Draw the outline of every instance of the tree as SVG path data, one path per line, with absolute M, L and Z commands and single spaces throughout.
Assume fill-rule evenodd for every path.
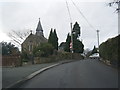
M 54 49 L 52 45 L 48 43 L 41 43 L 38 47 L 34 48 L 33 52 L 34 56 L 37 56 L 48 57 L 48 56 L 53 54 L 53 51 Z
M 98 53 L 97 49 L 94 45 L 94 47 L 91 53 L 91 54 Z
M 84 47 L 83 43 L 79 40 L 80 34 L 80 27 L 78 23 L 76 22 L 74 25 L 72 34 L 73 36 L 73 51 L 76 53 L 83 53 L 84 49 Z
M 55 28 L 53 32 L 53 29 L 51 29 L 50 34 L 48 39 L 48 43 L 53 44 L 51 45 L 55 48 L 54 49 L 58 50 L 58 39 L 57 34 Z
M 73 27 L 73 29 L 72 33 L 74 38 L 76 39 L 80 37 L 80 27 L 78 23 L 76 22 Z
M 69 33 L 68 32 L 67 38 L 65 44 L 65 48 L 63 49 L 67 52 L 70 52 L 70 47 L 71 37 Z
M 27 61 L 26 62 L 29 61 L 29 56 L 26 52 L 22 52 L 21 55 L 22 61 L 25 61 L 23 62 Z
M 53 33 L 54 37 L 54 46 L 57 51 L 58 49 L 58 39 L 56 31 L 56 29 L 54 29 L 54 35 Z
M 73 43 L 73 49 L 74 53 L 83 53 L 84 49 L 84 45 L 83 44 L 80 40 L 76 39 L 78 40 L 74 40 Z
M 27 37 L 29 37 L 27 36 L 31 33 L 30 32 L 32 33 L 32 29 L 31 31 L 25 30 L 23 30 L 27 32 L 20 31 L 10 30 L 12 31 L 8 33 L 9 38 L 10 37 L 12 41 L 10 41 L 19 47 L 21 47 L 21 45 L 26 38 Z
M 48 42 L 48 43 L 52 44 L 53 42 L 53 30 L 52 27 L 49 35 Z
M 115 7 L 115 10 L 118 14 L 120 11 L 120 0 L 115 0 L 112 2 L 108 3 L 110 7 Z
M 100 57 L 104 59 L 102 60 L 109 60 L 111 64 L 115 65 L 119 65 L 120 68 L 120 63 L 118 62 L 120 62 L 119 58 L 120 54 L 119 56 L 120 52 L 119 44 L 120 40 L 120 35 L 117 36 L 112 38 L 111 38 L 101 44 L 100 45 L 99 49 Z
M 73 37 L 73 51 L 76 53 L 83 53 L 84 49 L 84 47 L 83 43 L 79 40 L 80 34 L 80 27 L 78 23 L 76 22 L 74 25 L 72 33 Z M 67 52 L 70 52 L 70 48 L 71 38 L 70 34 L 68 33 L 65 45 L 65 49 L 63 49 Z
M 2 48 L 1 47 L 2 51 L 2 55 L 9 55 L 16 54 L 20 53 L 18 47 L 14 47 L 16 46 L 10 43 L 12 42 L 6 43 L 8 42 L 1 42 Z

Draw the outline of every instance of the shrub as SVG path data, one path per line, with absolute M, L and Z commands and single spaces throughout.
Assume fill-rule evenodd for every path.
M 52 45 L 48 43 L 41 43 L 38 47 L 34 48 L 33 52 L 34 56 L 48 57 L 48 56 L 53 54 L 53 51 L 54 49 Z
M 104 60 L 108 60 L 112 63 L 111 64 L 117 65 L 118 63 L 118 58 L 119 54 L 118 56 L 119 52 L 118 49 L 119 51 L 118 42 L 120 42 L 119 39 L 120 41 L 120 35 L 118 36 L 114 38 L 108 39 L 107 41 L 102 43 L 99 48 L 100 54 L 100 58 L 101 56 Z

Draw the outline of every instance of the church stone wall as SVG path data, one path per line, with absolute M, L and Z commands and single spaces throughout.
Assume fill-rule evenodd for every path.
M 47 39 L 46 38 L 34 35 L 30 35 L 30 37 L 29 35 L 27 39 L 26 37 L 26 39 L 22 44 L 22 51 L 27 52 L 29 54 L 33 52 L 34 47 L 36 47 L 42 43 L 46 43 L 47 41 Z

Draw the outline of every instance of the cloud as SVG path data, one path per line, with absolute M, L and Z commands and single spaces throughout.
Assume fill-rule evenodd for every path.
M 24 32 L 32 30 L 35 32 L 37 25 L 39 16 L 41 18 L 42 28 L 43 26 L 45 37 L 47 37 L 48 39 L 49 33 L 51 28 L 55 28 L 57 31 L 57 32 L 59 39 L 59 43 L 65 41 L 68 33 L 71 32 L 70 26 L 70 22 L 68 13 L 65 0 L 40 0 L 36 2 L 35 1 L 33 2 L 25 0 L 25 2 L 22 0 L 23 1 L 18 1 L 12 2 L 15 0 L 11 0 L 11 2 L 9 2 L 6 0 L 4 2 L 0 2 L 0 6 L 2 13 L 1 15 L 0 13 L 0 19 L 1 17 L 2 21 L 0 24 L 2 27 L 1 29 L 0 27 L 1 32 L 6 33 L 10 32 L 12 30 L 20 31 Z M 95 45 L 97 46 L 97 42 L 96 31 L 98 28 L 100 31 L 100 43 L 101 43 L 109 38 L 110 38 L 117 35 L 118 33 L 118 22 L 117 24 L 118 17 L 116 13 L 114 13 L 114 9 L 111 8 L 106 5 L 107 2 L 101 2 L 98 0 L 100 2 L 94 2 L 94 0 L 90 0 L 90 2 L 85 2 L 78 0 L 73 0 L 81 11 L 82 11 L 86 18 L 88 19 L 89 23 L 93 25 L 94 26 L 96 30 L 93 30 L 85 20 L 80 14 L 74 6 L 71 1 L 68 1 L 70 11 L 72 19 L 73 24 L 77 21 L 81 27 L 81 35 L 80 39 L 84 39 L 83 40 L 85 47 L 93 48 L 94 44 Z M 102 0 L 104 1 L 106 0 Z

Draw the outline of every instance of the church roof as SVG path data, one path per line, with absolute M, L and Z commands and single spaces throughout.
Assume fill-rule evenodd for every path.
M 36 34 L 32 34 L 32 30 L 31 33 L 27 38 L 26 38 L 22 44 L 29 44 L 29 42 L 38 43 L 43 43 L 47 42 L 47 40 L 43 35 L 43 30 L 41 25 L 40 18 L 36 29 Z
M 39 20 L 36 30 L 37 31 L 43 31 L 42 26 L 40 21 L 40 17 Z
M 39 36 L 32 34 L 30 34 L 25 40 L 23 43 L 33 42 L 38 43 L 43 43 L 47 42 L 47 39 L 45 37 Z

